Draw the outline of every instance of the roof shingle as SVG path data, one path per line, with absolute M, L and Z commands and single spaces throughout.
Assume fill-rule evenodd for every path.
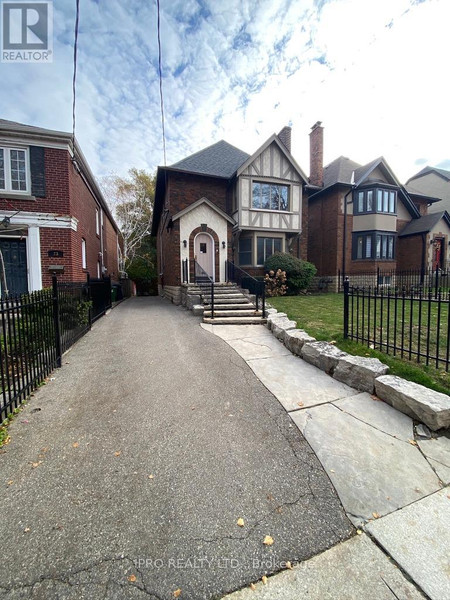
M 219 177 L 228 178 L 232 177 L 239 167 L 251 156 L 223 140 L 218 142 L 171 165 L 169 168 L 194 173 Z

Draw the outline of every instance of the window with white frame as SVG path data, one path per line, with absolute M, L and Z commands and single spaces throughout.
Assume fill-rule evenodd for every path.
M 83 237 L 81 246 L 82 256 L 82 268 L 85 269 L 87 268 L 86 249 L 86 241 Z
M 20 193 L 29 193 L 28 156 L 27 150 L 16 148 L 0 147 L 0 190 L 7 192 Z
M 269 183 L 257 182 L 253 182 L 252 197 L 252 208 L 268 210 L 283 211 L 289 211 L 289 186 L 285 185 Z
M 257 264 L 262 265 L 265 263 L 266 259 L 276 252 L 282 252 L 282 238 L 261 237 L 257 237 Z
M 99 210 L 100 209 L 96 208 L 96 216 L 95 214 L 96 222 L 96 234 L 99 235 L 100 235 L 100 219 Z

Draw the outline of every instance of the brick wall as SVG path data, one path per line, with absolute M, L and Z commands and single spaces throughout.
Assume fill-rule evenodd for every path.
M 169 208 L 171 216 L 175 214 L 191 205 L 198 200 L 205 197 L 224 212 L 227 212 L 227 201 L 229 196 L 228 185 L 226 180 L 188 174 L 178 173 L 171 173 L 167 176 L 169 180 L 170 200 Z
M 314 264 L 318 270 L 317 276 L 334 275 L 342 263 L 343 215 L 338 215 L 340 196 L 339 191 L 335 191 L 327 195 L 320 197 L 309 202 L 308 209 L 309 216 L 308 223 L 308 241 L 307 252 L 308 260 Z M 351 237 L 351 225 L 349 225 L 350 235 Z

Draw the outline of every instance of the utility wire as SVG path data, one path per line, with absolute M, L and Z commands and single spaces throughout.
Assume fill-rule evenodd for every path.
M 72 94 L 72 149 L 74 155 L 75 153 L 75 138 L 76 116 L 76 87 L 77 65 L 78 39 L 79 25 L 79 21 L 80 5 L 79 0 L 76 0 L 76 14 L 74 34 L 74 43 L 73 66 L 73 71 Z
M 161 117 L 162 131 L 163 151 L 164 159 L 164 166 L 166 166 L 166 150 L 165 127 L 164 104 L 163 94 L 162 75 L 162 55 L 161 51 L 160 18 L 160 0 L 157 0 L 157 26 L 158 38 L 159 60 L 159 78 L 160 100 Z

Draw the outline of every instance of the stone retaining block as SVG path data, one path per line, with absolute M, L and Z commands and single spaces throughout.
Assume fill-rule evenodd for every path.
M 297 356 L 301 356 L 301 352 L 304 344 L 316 341 L 315 338 L 306 333 L 304 330 L 296 329 L 285 331 L 284 339 L 284 343 L 287 349 Z
M 277 320 L 272 321 L 272 332 L 274 336 L 282 341 L 284 341 L 285 334 L 288 330 L 292 330 L 296 328 L 296 322 L 290 320 L 286 318 L 284 318 Z
M 376 358 L 370 358 L 348 355 L 339 359 L 333 374 L 334 378 L 356 389 L 370 393 L 374 392 L 376 378 L 386 374 L 389 368 Z
M 301 353 L 302 358 L 307 362 L 319 368 L 327 373 L 333 373 L 338 363 L 339 359 L 349 356 L 347 353 L 342 351 L 331 343 L 324 341 L 315 341 L 313 342 L 304 344 Z
M 450 427 L 450 398 L 447 394 L 440 393 L 416 383 L 408 381 L 396 376 L 390 375 L 384 375 L 377 378 L 375 382 L 375 390 L 377 396 L 398 410 L 424 423 L 431 429 L 435 431 L 442 428 Z

